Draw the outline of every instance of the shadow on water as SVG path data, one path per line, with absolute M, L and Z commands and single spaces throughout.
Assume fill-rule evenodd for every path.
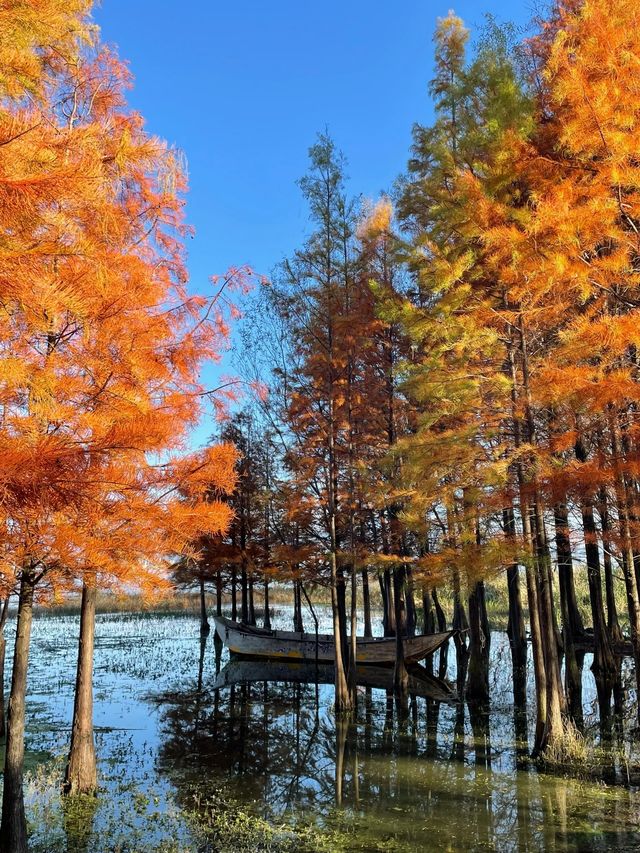
M 611 760 L 596 779 L 542 774 L 528 760 L 527 742 L 531 740 L 531 686 L 524 672 L 513 673 L 504 666 L 506 638 L 496 637 L 490 672 L 490 701 L 453 701 L 449 685 L 437 679 L 413 675 L 410 693 L 399 703 L 391 690 L 388 672 L 359 671 L 358 714 L 353 721 L 337 719 L 333 712 L 332 667 L 234 660 L 221 669 L 221 650 L 208 655 L 206 641 L 201 645 L 195 690 L 154 695 L 160 714 L 156 767 L 175 787 L 177 799 L 187 801 L 195 783 L 269 821 L 312 822 L 321 827 L 348 826 L 354 850 L 392 850 L 599 851 L 640 849 L 640 801 L 635 790 L 603 783 L 623 782 L 619 759 L 630 701 L 622 671 L 605 697 L 600 690 L 605 713 L 597 715 L 598 692 L 586 667 L 579 672 L 585 685 L 581 720 L 584 730 L 602 749 L 610 749 Z M 447 670 L 458 696 L 464 696 L 467 658 L 458 654 Z M 432 670 L 442 672 L 444 654 Z

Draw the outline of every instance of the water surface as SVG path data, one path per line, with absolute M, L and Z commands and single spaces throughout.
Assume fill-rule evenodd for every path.
M 595 687 L 586 657 L 583 675 L 584 732 L 598 766 L 597 773 L 566 776 L 540 773 L 525 758 L 533 724 L 532 684 L 528 684 L 529 714 L 514 710 L 508 642 L 502 633 L 492 636 L 490 681 L 492 701 L 488 709 L 418 697 L 399 705 L 386 690 L 360 687 L 357 723 L 335 725 L 332 685 L 259 681 L 216 689 L 218 671 L 228 663 L 212 637 L 201 643 L 198 620 L 190 616 L 113 614 L 98 616 L 96 633 L 95 714 L 101 786 L 100 796 L 80 814 L 62 808 L 58 785 L 70 733 L 78 617 L 43 615 L 35 620 L 29 686 L 27 747 L 30 772 L 27 793 L 35 849 L 55 851 L 195 851 L 234 850 L 228 835 L 211 837 L 212 814 L 228 808 L 264 820 L 271 827 L 308 826 L 332 839 L 326 849 L 362 851 L 595 851 L 640 850 L 640 797 L 635 770 L 640 764 L 634 729 L 635 694 L 629 665 L 623 666 L 616 706 L 621 713 L 600 726 Z M 282 610 L 273 621 L 275 627 L 289 627 L 291 614 Z M 455 654 L 448 655 L 448 678 L 455 682 Z M 298 842 L 277 830 L 294 851 Z

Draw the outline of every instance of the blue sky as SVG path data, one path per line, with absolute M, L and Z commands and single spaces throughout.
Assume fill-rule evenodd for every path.
M 248 264 L 267 276 L 278 261 L 298 246 L 307 229 L 307 214 L 295 183 L 307 168 L 307 149 L 325 126 L 347 157 L 351 191 L 373 197 L 390 185 L 406 163 L 413 122 L 429 123 L 432 113 L 426 86 L 432 72 L 432 35 L 437 20 L 451 8 L 451 0 L 400 0 L 396 3 L 358 0 L 226 0 L 104 0 L 94 15 L 105 41 L 117 45 L 121 58 L 128 61 L 136 81 L 129 102 L 146 117 L 148 130 L 184 150 L 189 168 L 188 220 L 197 231 L 188 248 L 192 290 L 207 292 L 208 276 L 232 265 Z M 482 25 L 484 12 L 524 26 L 533 13 L 529 0 L 486 0 L 487 5 L 466 0 L 453 7 L 471 29 Z M 202 443 L 213 429 L 208 421 L 194 434 L 194 444 Z M 215 370 L 205 375 L 215 382 Z

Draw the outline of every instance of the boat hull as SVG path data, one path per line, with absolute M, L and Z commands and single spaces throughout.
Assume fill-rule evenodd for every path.
M 335 659 L 335 644 L 332 635 L 312 635 L 295 632 L 271 631 L 245 626 L 224 617 L 215 617 L 216 631 L 231 653 L 247 657 L 333 663 Z M 396 638 L 372 638 L 358 637 L 356 645 L 356 663 L 364 665 L 394 665 L 396 657 Z M 407 661 L 419 661 L 432 654 L 453 636 L 453 631 L 404 638 L 404 656 Z

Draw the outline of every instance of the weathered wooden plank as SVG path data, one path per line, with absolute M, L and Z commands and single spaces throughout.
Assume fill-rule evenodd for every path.
M 232 653 L 245 656 L 275 659 L 287 659 L 326 662 L 331 663 L 335 660 L 335 644 L 332 636 L 324 634 L 313 635 L 293 632 L 271 631 L 242 625 L 224 617 L 215 616 L 216 631 Z M 372 638 L 358 637 L 356 646 L 357 650 L 357 664 L 394 664 L 396 654 L 394 638 Z M 405 660 L 410 661 L 418 661 L 433 653 L 452 637 L 453 631 L 404 638 Z

